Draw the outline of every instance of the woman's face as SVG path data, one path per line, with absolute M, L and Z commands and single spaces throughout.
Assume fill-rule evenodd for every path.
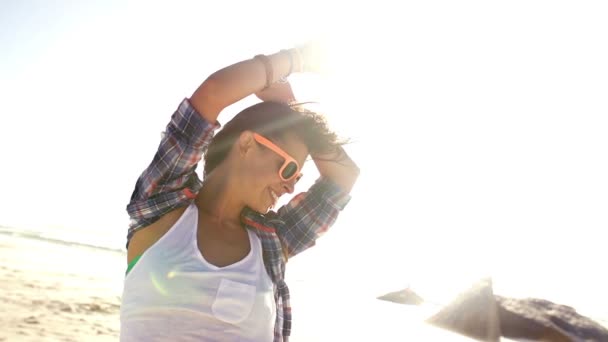
M 294 177 L 288 180 L 283 180 L 280 175 L 279 172 L 284 163 L 285 159 L 278 153 L 252 138 L 251 144 L 243 172 L 243 181 L 242 185 L 245 204 L 255 211 L 262 213 L 266 213 L 276 205 L 279 198 L 286 193 L 292 193 L 298 177 Z M 308 155 L 308 148 L 294 134 L 286 134 L 282 140 L 271 140 L 274 145 L 293 158 L 298 164 L 301 170 L 302 166 Z

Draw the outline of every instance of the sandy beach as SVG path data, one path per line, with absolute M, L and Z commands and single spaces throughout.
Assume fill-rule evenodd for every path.
M 3 294 L 0 304 L 0 341 L 117 341 L 119 334 L 119 307 L 125 256 L 121 253 L 23 238 L 0 234 L 0 283 L 2 283 Z

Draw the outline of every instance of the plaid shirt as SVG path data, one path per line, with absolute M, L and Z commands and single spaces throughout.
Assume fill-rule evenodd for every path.
M 307 192 L 298 194 L 276 212 L 272 212 L 262 215 L 246 207 L 240 217 L 245 227 L 256 232 L 262 242 L 263 256 L 265 267 L 274 284 L 274 293 L 277 314 L 274 332 L 274 341 L 288 341 L 291 328 L 291 311 L 289 290 L 285 281 L 285 267 L 287 259 L 314 245 L 317 238 L 325 232 L 335 221 L 339 213 L 350 200 L 350 196 L 341 191 L 339 187 L 328 179 L 320 177 Z M 165 214 L 177 208 L 189 205 L 194 199 L 203 185 L 195 171 L 219 124 L 209 124 L 190 104 L 188 99 L 184 99 L 172 117 L 152 162 L 138 179 L 127 210 L 131 219 L 127 241 L 133 236 L 134 232 L 151 224 Z

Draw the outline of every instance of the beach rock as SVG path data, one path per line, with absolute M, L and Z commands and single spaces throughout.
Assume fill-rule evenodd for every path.
M 501 335 L 506 338 L 557 342 L 584 341 L 608 341 L 608 329 L 590 319 L 579 314 L 572 307 L 556 304 L 547 300 L 531 298 L 523 299 L 516 299 L 493 295 L 491 280 L 486 279 L 477 283 L 470 289 L 461 294 L 453 301 L 426 321 L 432 324 L 457 332 L 473 338 L 485 341 L 499 341 Z
M 608 330 L 599 324 L 586 317 L 579 315 L 572 307 L 556 304 L 546 300 L 530 298 L 526 299 L 515 299 L 496 296 L 496 298 L 502 335 L 509 338 L 522 338 L 546 341 L 608 341 Z
M 428 323 L 483 341 L 499 341 L 501 334 L 500 323 L 498 314 L 497 305 L 493 292 L 491 279 L 483 279 L 461 294 L 452 302 L 427 320 Z
M 425 301 L 421 297 L 408 287 L 408 288 L 398 291 L 388 293 L 376 298 L 382 300 L 389 301 L 401 304 L 418 305 L 422 304 Z

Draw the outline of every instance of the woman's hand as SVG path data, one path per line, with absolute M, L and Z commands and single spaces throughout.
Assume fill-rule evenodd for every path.
M 328 63 L 328 57 L 327 48 L 322 40 L 313 40 L 296 47 L 296 54 L 298 58 L 301 58 L 299 67 L 301 68 L 297 71 L 305 72 L 324 73 L 327 71 Z M 298 64 L 298 61 L 294 62 Z
M 296 101 L 292 88 L 289 82 L 277 82 L 272 84 L 267 88 L 255 93 L 256 97 L 263 101 L 271 101 L 284 103 L 288 104 Z

